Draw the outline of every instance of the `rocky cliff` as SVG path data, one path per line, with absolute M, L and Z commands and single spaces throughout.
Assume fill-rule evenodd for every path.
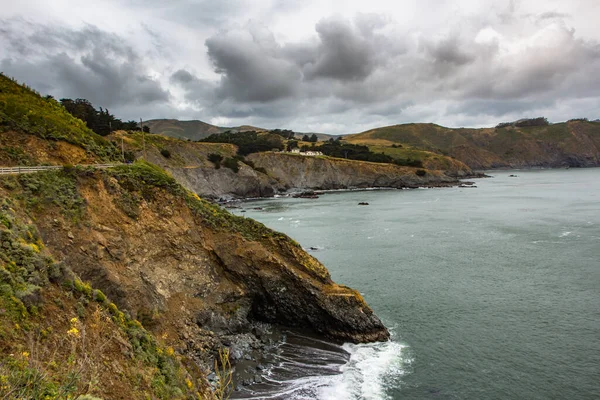
M 72 271 L 77 278 L 98 289 L 133 321 L 139 321 L 160 340 L 161 344 L 183 357 L 183 364 L 206 371 L 219 348 L 242 340 L 260 344 L 260 338 L 250 335 L 261 322 L 292 328 L 306 329 L 335 340 L 357 342 L 386 340 L 390 335 L 356 290 L 333 283 L 326 268 L 287 236 L 270 230 L 256 221 L 234 216 L 219 207 L 198 198 L 157 167 L 144 163 L 102 171 L 74 168 L 61 171 L 1 178 L 0 196 L 10 200 L 5 210 L 17 210 L 39 236 L 38 244 L 66 270 Z M 34 264 L 30 273 L 24 275 L 25 285 L 40 285 Z M 3 250 L 0 264 L 22 262 Z M 47 302 L 37 302 L 35 312 L 48 307 Z M 0 346 L 11 350 L 12 344 L 0 340 Z M 97 393 L 107 393 L 109 389 L 100 384 Z M 52 292 L 44 289 L 46 297 Z
M 456 179 L 439 170 L 429 170 L 399 166 L 390 164 L 374 163 L 327 157 L 315 157 L 273 152 L 251 154 L 242 161 L 237 172 L 223 166 L 217 169 L 214 164 L 208 161 L 208 156 L 212 153 L 231 158 L 236 156 L 236 148 L 228 144 L 188 142 L 157 135 L 146 135 L 146 158 L 151 162 L 167 170 L 181 183 L 187 188 L 206 198 L 231 198 L 266 197 L 292 189 L 337 189 L 383 187 L 399 188 L 425 186 L 445 186 L 455 184 Z M 117 143 L 122 139 L 126 149 L 133 151 L 139 157 L 144 156 L 141 134 L 118 132 L 109 137 Z M 460 176 L 468 176 L 469 171 L 461 170 Z M 168 158 L 160 153 L 168 150 Z
M 419 169 L 388 164 L 366 162 L 325 157 L 314 157 L 283 153 L 255 153 L 248 157 L 256 166 L 264 168 L 284 189 L 336 189 L 382 187 L 400 188 L 426 186 L 446 186 L 456 183 L 456 179 L 451 177 L 440 171 Z
M 255 349 L 265 348 L 274 326 L 306 330 L 339 341 L 365 342 L 387 340 L 390 334 L 356 290 L 334 283 L 325 267 L 288 237 L 250 219 L 235 216 L 186 189 L 160 167 L 143 161 L 104 170 L 65 165 L 63 169 L 31 174 L 0 176 L 0 398 L 75 398 L 87 394 L 113 399 L 172 399 L 225 398 L 222 392 L 209 386 L 206 378 L 216 358 L 226 370 L 228 359 L 236 360 Z M 118 162 L 123 147 L 136 151 L 136 139 L 106 140 L 69 115 L 54 99 L 45 98 L 0 74 L 0 162 L 11 165 L 48 163 L 59 164 Z M 231 176 L 237 188 L 244 171 L 275 188 L 274 178 L 245 163 L 238 172 L 209 165 L 206 154 L 218 153 L 231 158 L 236 149 L 228 145 L 202 146 L 148 135 L 147 157 L 162 157 L 173 171 L 200 170 L 212 171 L 207 185 Z M 222 349 L 231 348 L 230 358 Z

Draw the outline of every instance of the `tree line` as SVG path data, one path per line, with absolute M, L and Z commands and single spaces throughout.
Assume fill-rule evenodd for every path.
M 227 131 L 222 133 L 213 134 L 204 139 L 200 140 L 200 142 L 222 143 L 228 143 L 236 145 L 238 148 L 238 154 L 244 156 L 252 153 L 270 151 L 275 150 L 280 151 L 284 149 L 284 145 L 282 136 L 276 133 L 259 133 L 254 131 L 236 132 Z
M 116 130 L 140 131 L 140 127 L 138 122 L 131 120 L 125 122 L 111 114 L 108 109 L 104 109 L 100 106 L 97 110 L 91 102 L 85 99 L 77 99 L 63 98 L 59 100 L 61 104 L 69 113 L 85 122 L 89 129 L 102 136 L 105 136 Z M 148 133 L 150 132 L 149 126 L 144 125 L 143 130 Z

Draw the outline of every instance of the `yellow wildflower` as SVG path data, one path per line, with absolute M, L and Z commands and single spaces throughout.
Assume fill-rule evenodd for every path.
M 78 337 L 80 336 L 80 332 L 79 331 L 76 327 L 72 327 L 71 329 L 67 331 L 67 334 L 74 337 Z
M 28 359 L 28 358 L 30 354 L 31 353 L 24 351 L 26 352 L 22 352 L 22 356 L 26 359 Z

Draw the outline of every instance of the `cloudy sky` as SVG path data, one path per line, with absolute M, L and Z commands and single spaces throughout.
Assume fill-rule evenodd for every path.
M 64 0 L 0 0 L 0 71 L 55 97 L 85 98 L 124 119 L 153 118 L 199 119 L 222 126 L 250 124 L 267 128 L 287 128 L 305 132 L 354 133 L 374 127 L 407 122 L 432 122 L 453 127 L 480 127 L 525 117 L 545 116 L 554 122 L 576 117 L 600 118 L 600 29 L 596 28 L 600 9 L 599 0 L 159 0 L 106 0 L 91 2 Z

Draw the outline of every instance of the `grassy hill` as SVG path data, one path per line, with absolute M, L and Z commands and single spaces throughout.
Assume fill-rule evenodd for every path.
M 143 125 L 147 125 L 152 133 L 160 134 L 184 140 L 189 139 L 195 141 L 206 138 L 212 134 L 225 132 L 229 130 L 236 131 L 263 131 L 266 129 L 246 125 L 235 127 L 220 127 L 198 120 L 181 121 L 174 119 L 156 119 L 145 121 Z
M 358 134 L 346 136 L 345 140 L 351 143 L 368 145 L 375 151 L 382 151 L 387 154 L 403 157 L 410 153 L 414 157 L 432 158 L 433 153 L 450 156 L 474 168 L 517 167 L 528 167 L 595 166 L 600 165 L 600 122 L 591 122 L 578 120 L 544 126 L 488 128 L 474 129 L 462 128 L 454 129 L 432 124 L 403 124 L 374 129 Z
M 238 132 L 253 131 L 261 132 L 268 131 L 268 129 L 247 125 L 243 125 L 235 127 L 221 127 L 209 124 L 199 120 L 195 120 L 183 121 L 175 119 L 155 119 L 143 122 L 150 128 L 152 133 L 164 135 L 184 140 L 189 139 L 195 141 L 203 139 L 213 134 L 228 131 L 234 131 Z M 335 139 L 338 135 L 332 135 L 321 133 L 315 133 L 320 141 L 325 141 L 331 138 Z M 298 139 L 305 135 L 311 136 L 313 132 L 308 133 L 304 132 L 296 132 L 295 135 Z
M 50 163 L 107 162 L 117 160 L 119 154 L 118 150 L 111 142 L 96 134 L 86 127 L 85 123 L 69 114 L 57 101 L 50 97 L 45 98 L 25 85 L 22 85 L 0 73 L 0 143 L 0 165 L 18 165 L 44 163 Z M 62 150 L 57 152 L 58 147 Z

